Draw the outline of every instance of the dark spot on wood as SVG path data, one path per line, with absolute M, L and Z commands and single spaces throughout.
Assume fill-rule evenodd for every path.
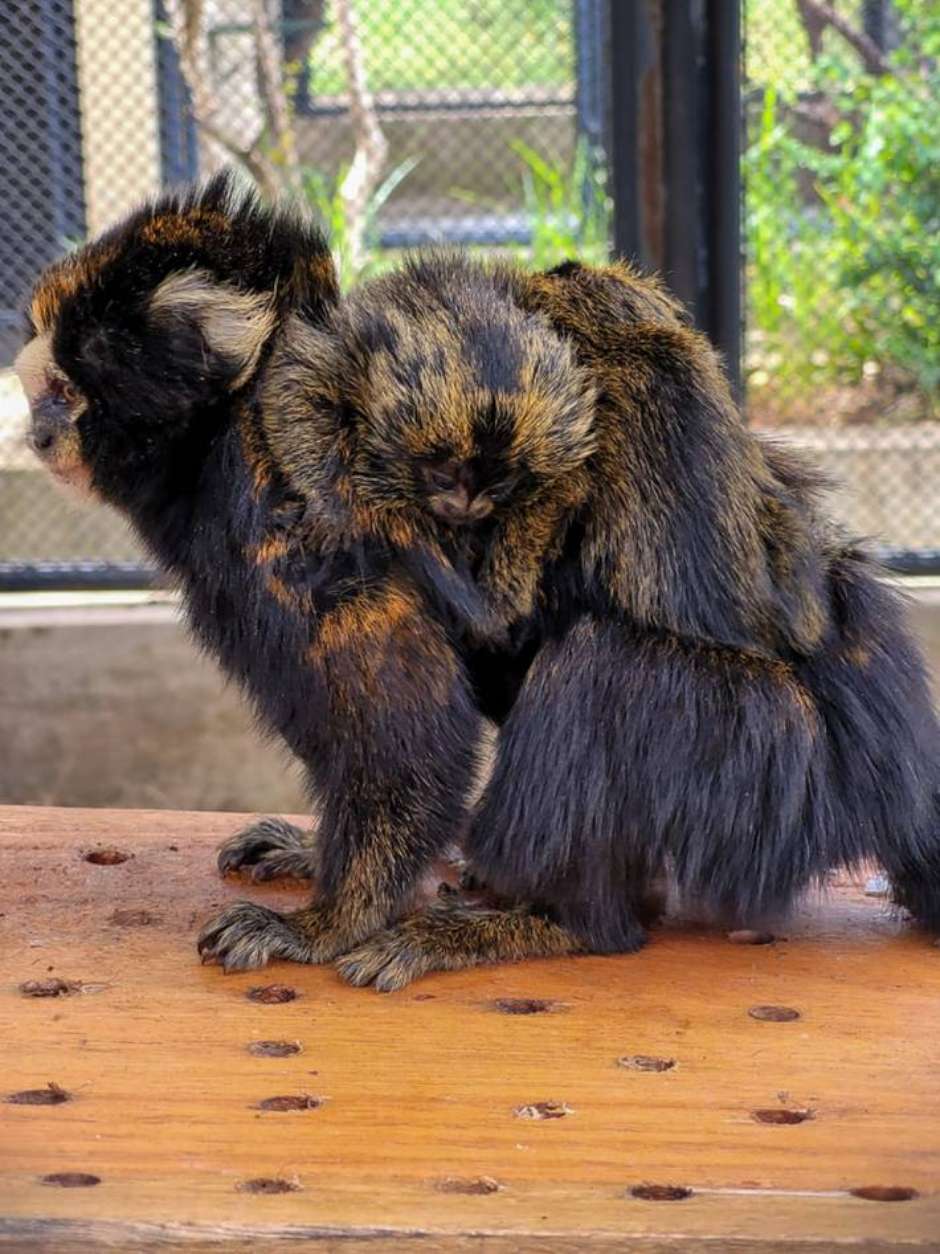
M 789 1007 L 769 1005 L 759 1005 L 752 1007 L 748 1010 L 748 1015 L 756 1020 L 778 1022 L 787 1022 L 799 1019 L 801 1015 L 799 1011 Z
M 622 1056 L 616 1060 L 618 1065 L 628 1069 L 646 1072 L 664 1072 L 676 1068 L 676 1059 L 638 1054 Z
M 20 1091 L 8 1095 L 5 1099 L 9 1104 L 32 1105 L 59 1105 L 71 1100 L 71 1094 L 54 1082 L 49 1082 L 46 1088 Z
M 560 1119 L 573 1113 L 572 1109 L 563 1101 L 543 1101 L 530 1104 L 522 1105 L 514 1109 L 515 1117 L 534 1120 L 543 1120 Z
M 300 1187 L 298 1183 L 280 1178 L 270 1178 L 260 1177 L 239 1182 L 235 1187 L 238 1192 L 257 1194 L 282 1194 L 299 1191 Z
M 778 1125 L 790 1125 L 797 1124 L 814 1119 L 814 1112 L 807 1110 L 799 1110 L 780 1108 L 771 1108 L 752 1111 L 752 1118 L 759 1123 Z
M 774 943 L 775 939 L 774 933 L 749 929 L 740 929 L 728 932 L 727 938 L 730 943 L 740 945 L 766 945 Z
M 162 921 L 160 916 L 153 915 L 149 910 L 128 908 L 115 910 L 108 921 L 117 926 L 130 927 L 139 927 L 148 926 Z
M 105 847 L 90 851 L 84 855 L 84 860 L 95 865 L 106 866 L 118 865 L 130 859 L 132 855 L 113 847 Z
M 41 1184 L 66 1188 L 80 1188 L 93 1187 L 101 1183 L 101 1178 L 93 1174 L 81 1172 L 59 1172 L 46 1175 L 41 1178 Z
M 80 983 L 58 978 L 52 978 L 43 980 L 30 980 L 20 984 L 19 989 L 20 993 L 27 997 L 43 998 L 73 995 L 82 991 L 82 987 Z
M 412 1001 L 428 1001 L 436 999 L 436 995 L 425 993 L 413 995 Z
M 502 1187 L 495 1179 L 487 1176 L 480 1176 L 472 1178 L 463 1178 L 447 1177 L 436 1182 L 434 1187 L 439 1192 L 449 1194 L 472 1195 L 489 1195 L 500 1191 Z
M 683 1186 L 646 1184 L 633 1187 L 629 1191 L 631 1196 L 642 1200 L 659 1201 L 671 1201 L 687 1199 L 693 1195 L 693 1189 Z
M 253 1056 L 282 1058 L 300 1053 L 302 1049 L 300 1042 L 269 1040 L 251 1042 L 248 1046 L 248 1050 Z
M 295 989 L 288 986 L 279 984 L 273 984 L 266 986 L 254 987 L 248 990 L 246 996 L 249 1000 L 263 1004 L 278 1004 L 285 1003 L 295 1000 L 298 995 Z
M 911 1200 L 917 1197 L 918 1193 L 915 1189 L 906 1187 L 878 1186 L 865 1186 L 849 1190 L 851 1195 L 862 1199 L 883 1202 L 894 1202 Z
M 178 852 L 179 850 L 178 846 L 174 844 L 170 844 L 172 845 L 168 845 L 168 851 L 174 852 Z
M 549 1000 L 526 998 L 500 998 L 491 1003 L 494 1010 L 507 1015 L 530 1015 L 555 1012 L 564 1008 L 562 1004 Z
M 319 1108 L 322 1104 L 322 1099 L 311 1095 L 299 1094 L 301 1095 L 279 1095 L 261 1100 L 257 1105 L 257 1109 L 265 1111 L 283 1112 L 292 1111 L 310 1110 Z

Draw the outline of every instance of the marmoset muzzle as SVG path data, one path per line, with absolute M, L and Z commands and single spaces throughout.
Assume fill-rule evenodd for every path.
M 49 472 L 60 482 L 85 493 L 90 490 L 90 474 L 82 456 L 81 442 L 73 411 L 66 400 L 53 393 L 44 393 L 32 400 L 30 407 L 31 421 L 27 442 Z
M 31 426 L 29 434 L 29 442 L 32 448 L 41 458 L 46 459 L 54 454 L 56 444 L 73 431 L 69 407 L 64 399 L 51 394 L 47 394 L 38 398 L 31 406 Z

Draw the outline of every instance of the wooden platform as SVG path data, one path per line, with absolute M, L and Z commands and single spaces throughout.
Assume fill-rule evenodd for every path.
M 268 1250 L 312 1242 L 325 1249 L 747 1251 L 843 1248 L 940 1250 L 940 950 L 887 917 L 883 901 L 837 885 L 828 903 L 805 913 L 773 944 L 733 944 L 721 933 L 666 926 L 639 956 L 546 962 L 432 977 L 394 996 L 346 988 L 331 970 L 277 964 L 266 971 L 227 976 L 196 961 L 193 938 L 201 921 L 224 901 L 244 895 L 275 905 L 299 901 L 302 890 L 222 882 L 214 871 L 213 846 L 240 822 L 236 815 L 0 809 L 0 1055 L 0 1247 L 49 1250 L 167 1248 Z

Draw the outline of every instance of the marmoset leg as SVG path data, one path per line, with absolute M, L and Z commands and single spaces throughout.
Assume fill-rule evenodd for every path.
M 527 958 L 584 952 L 584 947 L 574 936 L 542 914 L 522 905 L 506 910 L 475 909 L 447 899 L 405 918 L 399 925 L 378 933 L 336 961 L 340 976 L 354 985 L 374 984 L 380 991 L 392 991 L 433 970 L 455 970 L 483 963 L 515 962 Z
M 308 761 L 321 815 L 316 847 L 318 894 L 314 904 L 285 916 L 253 903 L 235 903 L 206 926 L 198 942 L 204 960 L 215 959 L 228 970 L 260 966 L 272 956 L 313 963 L 331 960 L 389 924 L 404 910 L 425 868 L 461 830 L 476 768 L 480 723 L 461 664 L 436 624 L 426 617 L 418 597 L 408 586 L 390 583 L 346 601 L 321 618 L 307 654 L 308 663 L 322 679 L 322 708 L 310 708 Z
M 450 970 L 482 963 L 567 953 L 632 951 L 640 947 L 645 935 L 637 915 L 653 869 L 629 849 L 624 832 L 625 776 L 615 724 L 624 717 L 619 689 L 620 677 L 600 630 L 584 619 L 563 640 L 546 643 L 535 658 L 500 735 L 495 762 L 466 843 L 469 864 L 498 896 L 533 904 L 502 910 L 473 910 L 445 901 L 367 940 L 339 962 L 340 973 L 353 983 L 394 989 L 431 970 Z

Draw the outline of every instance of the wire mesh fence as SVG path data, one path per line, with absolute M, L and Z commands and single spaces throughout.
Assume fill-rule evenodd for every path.
M 304 198 L 329 228 L 345 284 L 395 265 L 404 249 L 440 242 L 511 254 L 542 268 L 574 254 L 598 262 L 610 252 L 606 161 L 624 135 L 611 111 L 610 0 L 121 0 L 5 0 L 0 47 L 0 91 L 8 124 L 0 137 L 0 581 L 10 582 L 13 565 L 56 583 L 93 577 L 107 562 L 116 583 L 139 579 L 143 556 L 116 515 L 68 501 L 47 483 L 24 446 L 25 403 L 9 367 L 22 336 L 21 311 L 35 273 L 51 259 L 95 234 L 161 186 L 204 175 L 224 161 L 241 165 L 268 195 L 285 190 Z M 746 25 L 744 120 L 747 405 L 750 422 L 807 446 L 843 483 L 835 506 L 850 527 L 916 559 L 940 554 L 940 519 L 931 488 L 940 462 L 938 298 L 940 294 L 940 130 L 940 6 L 913 0 L 743 0 Z
M 265 193 L 300 193 L 327 225 L 347 283 L 393 264 L 403 249 L 435 242 L 508 250 L 544 266 L 577 252 L 600 260 L 607 252 L 606 201 L 599 150 L 602 122 L 601 4 L 596 0 L 407 0 L 401 3 L 336 0 L 174 0 L 8 0 L 0 64 L 0 86 L 11 123 L 0 143 L 0 305 L 0 564 L 16 563 L 142 560 L 123 524 L 107 513 L 70 503 L 45 484 L 24 445 L 25 403 L 8 368 L 21 337 L 21 309 L 32 280 L 44 263 L 104 228 L 161 185 L 203 175 L 225 161 L 249 171 Z M 61 567 L 53 565 L 45 577 L 60 580 Z
M 872 537 L 907 566 L 936 565 L 940 548 L 940 511 L 936 499 L 940 454 L 940 190 L 940 5 L 919 0 L 841 0 L 835 5 L 806 0 L 747 0 L 745 185 L 747 325 L 745 361 L 749 420 L 807 447 L 839 482 L 836 511 L 853 532 Z

